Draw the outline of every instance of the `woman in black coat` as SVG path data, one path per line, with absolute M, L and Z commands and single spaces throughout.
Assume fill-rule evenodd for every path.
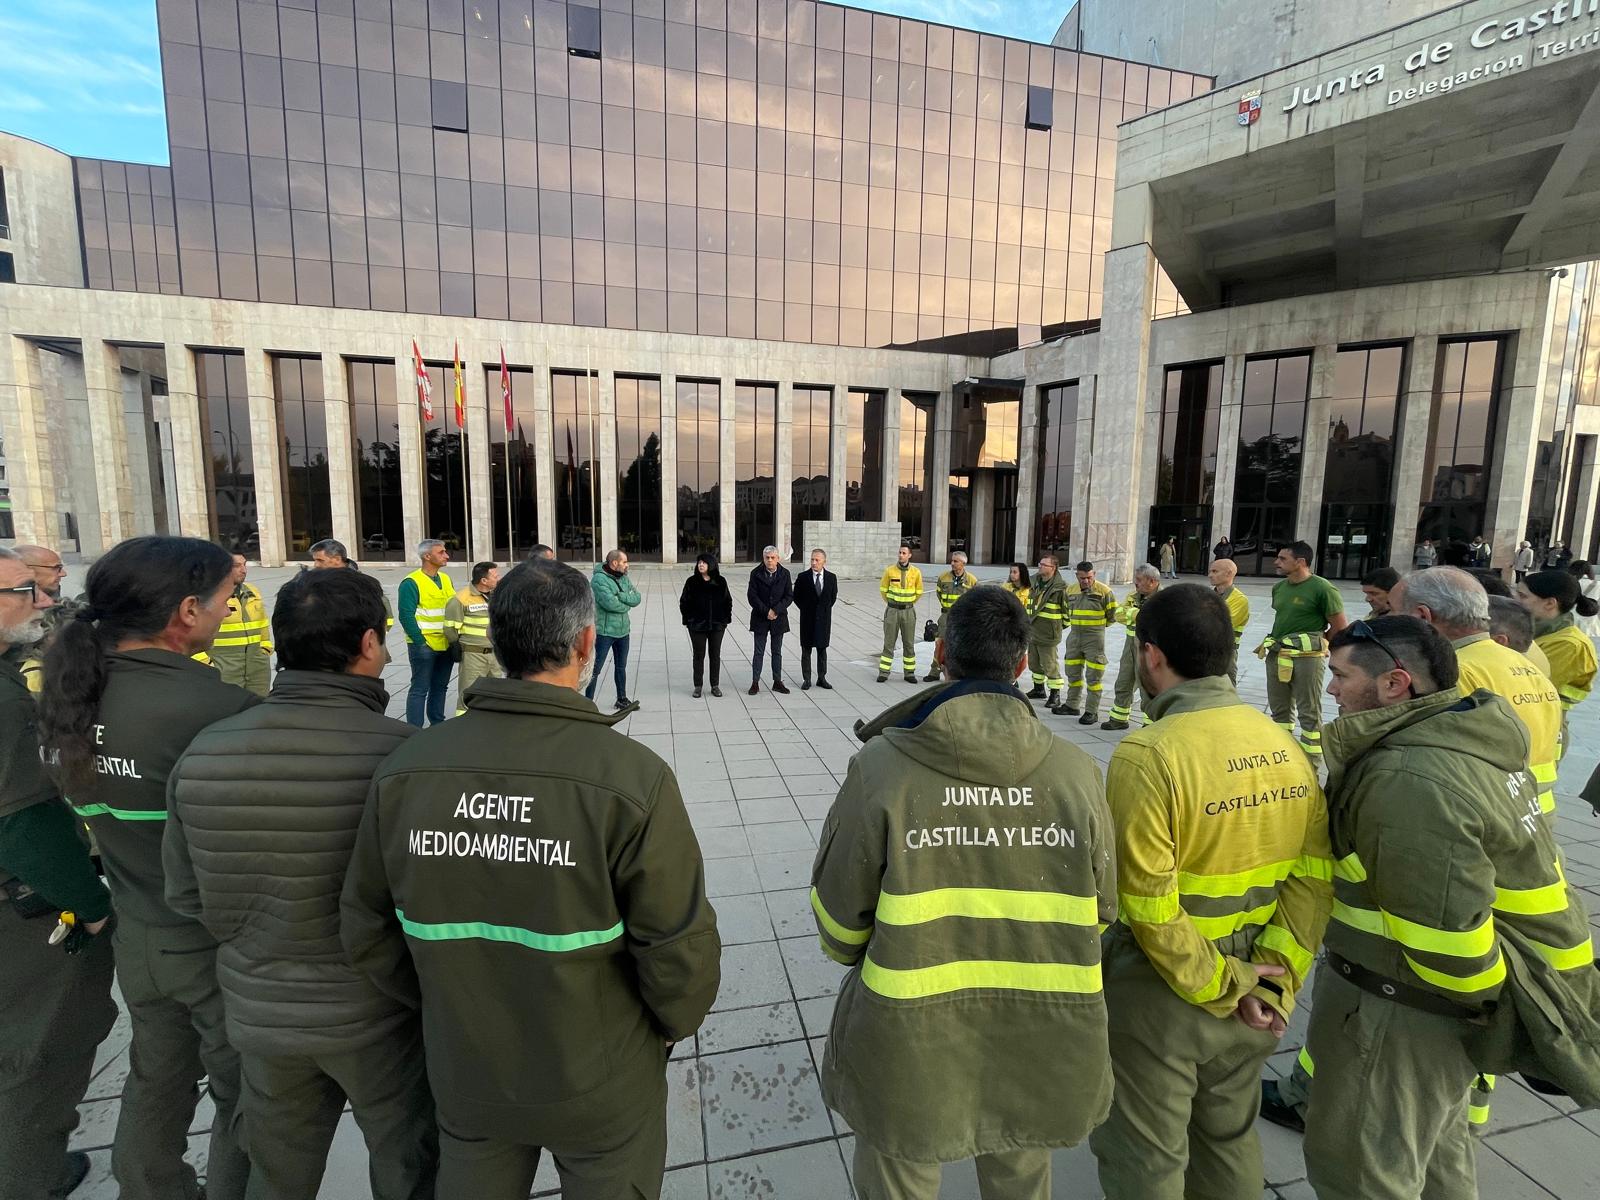
M 711 689 L 713 696 L 720 697 L 720 652 L 724 634 L 732 619 L 731 593 L 726 580 L 720 575 L 715 558 L 707 553 L 697 557 L 694 572 L 685 583 L 680 598 L 680 611 L 683 622 L 690 634 L 693 651 L 694 698 L 701 698 L 706 654 L 709 648 Z

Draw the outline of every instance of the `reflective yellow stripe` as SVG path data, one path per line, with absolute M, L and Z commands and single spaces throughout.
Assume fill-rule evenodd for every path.
M 256 634 L 257 635 L 232 638 L 217 637 L 213 643 L 213 649 L 240 646 L 257 645 L 262 643 L 264 635 Z
M 1413 950 L 1442 954 L 1465 959 L 1481 958 L 1495 948 L 1495 932 L 1493 918 L 1489 917 L 1475 929 L 1457 932 L 1445 931 L 1422 925 L 1381 910 L 1385 927 L 1392 939 Z
M 1335 899 L 1331 915 L 1343 923 L 1364 932 L 1396 942 L 1408 949 L 1466 959 L 1481 958 L 1495 948 L 1495 932 L 1492 915 L 1475 929 L 1461 932 L 1442 931 L 1406 920 L 1386 911 L 1355 908 Z
M 1315 1064 L 1308 1048 L 1303 1046 L 1300 1051 L 1297 1057 L 1297 1061 L 1308 1077 L 1314 1077 L 1315 1071 Z
M 1303 978 L 1310 970 L 1313 963 L 1313 953 L 1301 946 L 1283 926 L 1269 924 L 1258 934 L 1254 948 L 1270 950 L 1283 956 L 1298 975 Z
M 1123 914 L 1133 921 L 1150 924 L 1162 924 L 1175 918 L 1181 910 L 1177 892 L 1172 892 L 1156 897 L 1147 897 L 1119 891 L 1119 906 Z
M 824 954 L 832 960 L 846 967 L 853 967 L 855 963 L 831 946 L 827 939 L 819 937 L 819 943 Z
M 1592 965 L 1595 960 L 1592 941 L 1587 938 L 1578 945 L 1566 948 L 1553 947 L 1536 941 L 1531 942 L 1537 952 L 1548 962 L 1558 970 L 1571 970 Z
M 1283 881 L 1295 868 L 1297 860 L 1287 860 L 1241 872 L 1215 875 L 1201 875 L 1184 872 L 1177 872 L 1178 889 L 1181 893 L 1218 897 L 1240 896 L 1255 888 L 1275 886 Z
M 1352 882 L 1364 882 L 1368 878 L 1364 866 L 1356 853 L 1352 853 L 1335 861 L 1333 867 L 1333 873 L 1337 878 Z
M 269 621 L 264 618 L 259 620 L 245 621 L 223 621 L 219 627 L 220 631 L 233 631 L 256 630 L 267 628 Z
M 820 899 L 817 890 L 813 887 L 810 898 L 812 909 L 826 932 L 838 941 L 847 945 L 862 945 L 869 941 L 871 936 L 872 929 L 858 930 L 842 925 L 827 912 Z
M 1558 771 L 1556 762 L 1532 763 L 1530 770 L 1536 782 L 1542 784 L 1553 784 L 1557 781 Z
M 1290 874 L 1331 883 L 1333 876 L 1334 865 L 1331 859 L 1301 855 L 1295 862 Z
M 916 925 L 947 917 L 961 917 L 1056 923 L 1091 926 L 1099 922 L 1096 898 L 1048 892 L 977 888 L 946 888 L 905 895 L 881 893 L 874 918 L 880 923 L 899 926 Z
M 986 989 L 1085 994 L 1102 991 L 1100 964 L 1029 963 L 981 960 L 960 961 L 913 969 L 897 970 L 882 967 L 868 956 L 862 968 L 861 981 L 871 990 L 890 999 L 917 999 L 964 990 Z
M 1223 916 L 1190 916 L 1191 921 L 1203 936 L 1215 940 L 1232 934 L 1253 925 L 1264 925 L 1276 911 L 1277 903 L 1275 899 L 1266 904 L 1249 910 Z
M 1493 907 L 1497 911 L 1514 914 L 1536 916 L 1564 912 L 1568 904 L 1568 890 L 1558 862 L 1556 866 L 1558 882 L 1531 889 L 1513 889 L 1497 887 Z
M 1506 971 L 1503 955 L 1497 952 L 1492 966 L 1469 976 L 1456 976 L 1427 967 L 1419 963 L 1409 955 L 1404 956 L 1407 963 L 1419 978 L 1443 989 L 1465 994 L 1471 994 L 1498 986 L 1505 979 Z
M 1222 992 L 1227 969 L 1226 960 L 1219 952 L 1212 977 L 1205 986 L 1195 993 L 1178 993 L 1192 1003 L 1203 1004 L 1216 999 Z

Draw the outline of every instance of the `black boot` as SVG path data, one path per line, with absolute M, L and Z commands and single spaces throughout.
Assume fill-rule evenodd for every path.
M 1297 1109 L 1285 1101 L 1281 1094 L 1278 1081 L 1273 1080 L 1264 1080 L 1261 1085 L 1262 1097 L 1260 1116 L 1282 1127 L 1304 1134 L 1305 1130 L 1304 1120 Z
M 1026 698 L 1033 700 L 1045 699 L 1047 694 L 1043 684 L 1035 684 L 1031 691 L 1026 694 Z

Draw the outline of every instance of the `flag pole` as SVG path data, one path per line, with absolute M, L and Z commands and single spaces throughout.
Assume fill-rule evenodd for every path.
M 472 542 L 472 517 L 470 505 L 468 466 L 468 448 L 464 397 L 463 368 L 457 342 L 453 348 L 453 408 L 457 421 L 463 491 L 462 498 L 465 527 L 464 537 L 469 555 L 476 549 Z
M 508 536 L 508 565 L 515 565 L 515 533 L 512 480 L 512 408 L 510 376 L 502 343 L 501 350 L 501 385 L 505 432 L 505 452 L 504 457 Z

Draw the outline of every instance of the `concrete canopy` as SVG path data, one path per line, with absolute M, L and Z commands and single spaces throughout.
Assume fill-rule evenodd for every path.
M 1146 239 L 1187 304 L 1198 309 L 1353 288 L 1558 265 L 1600 256 L 1600 14 L 1577 14 L 1560 33 L 1505 42 L 1491 38 L 1526 8 L 1502 3 L 1465 5 L 1124 125 L 1118 152 L 1118 217 L 1113 246 Z M 1259 99 L 1260 115 L 1242 125 L 1239 108 Z M 1553 43 L 1578 46 L 1552 55 Z

